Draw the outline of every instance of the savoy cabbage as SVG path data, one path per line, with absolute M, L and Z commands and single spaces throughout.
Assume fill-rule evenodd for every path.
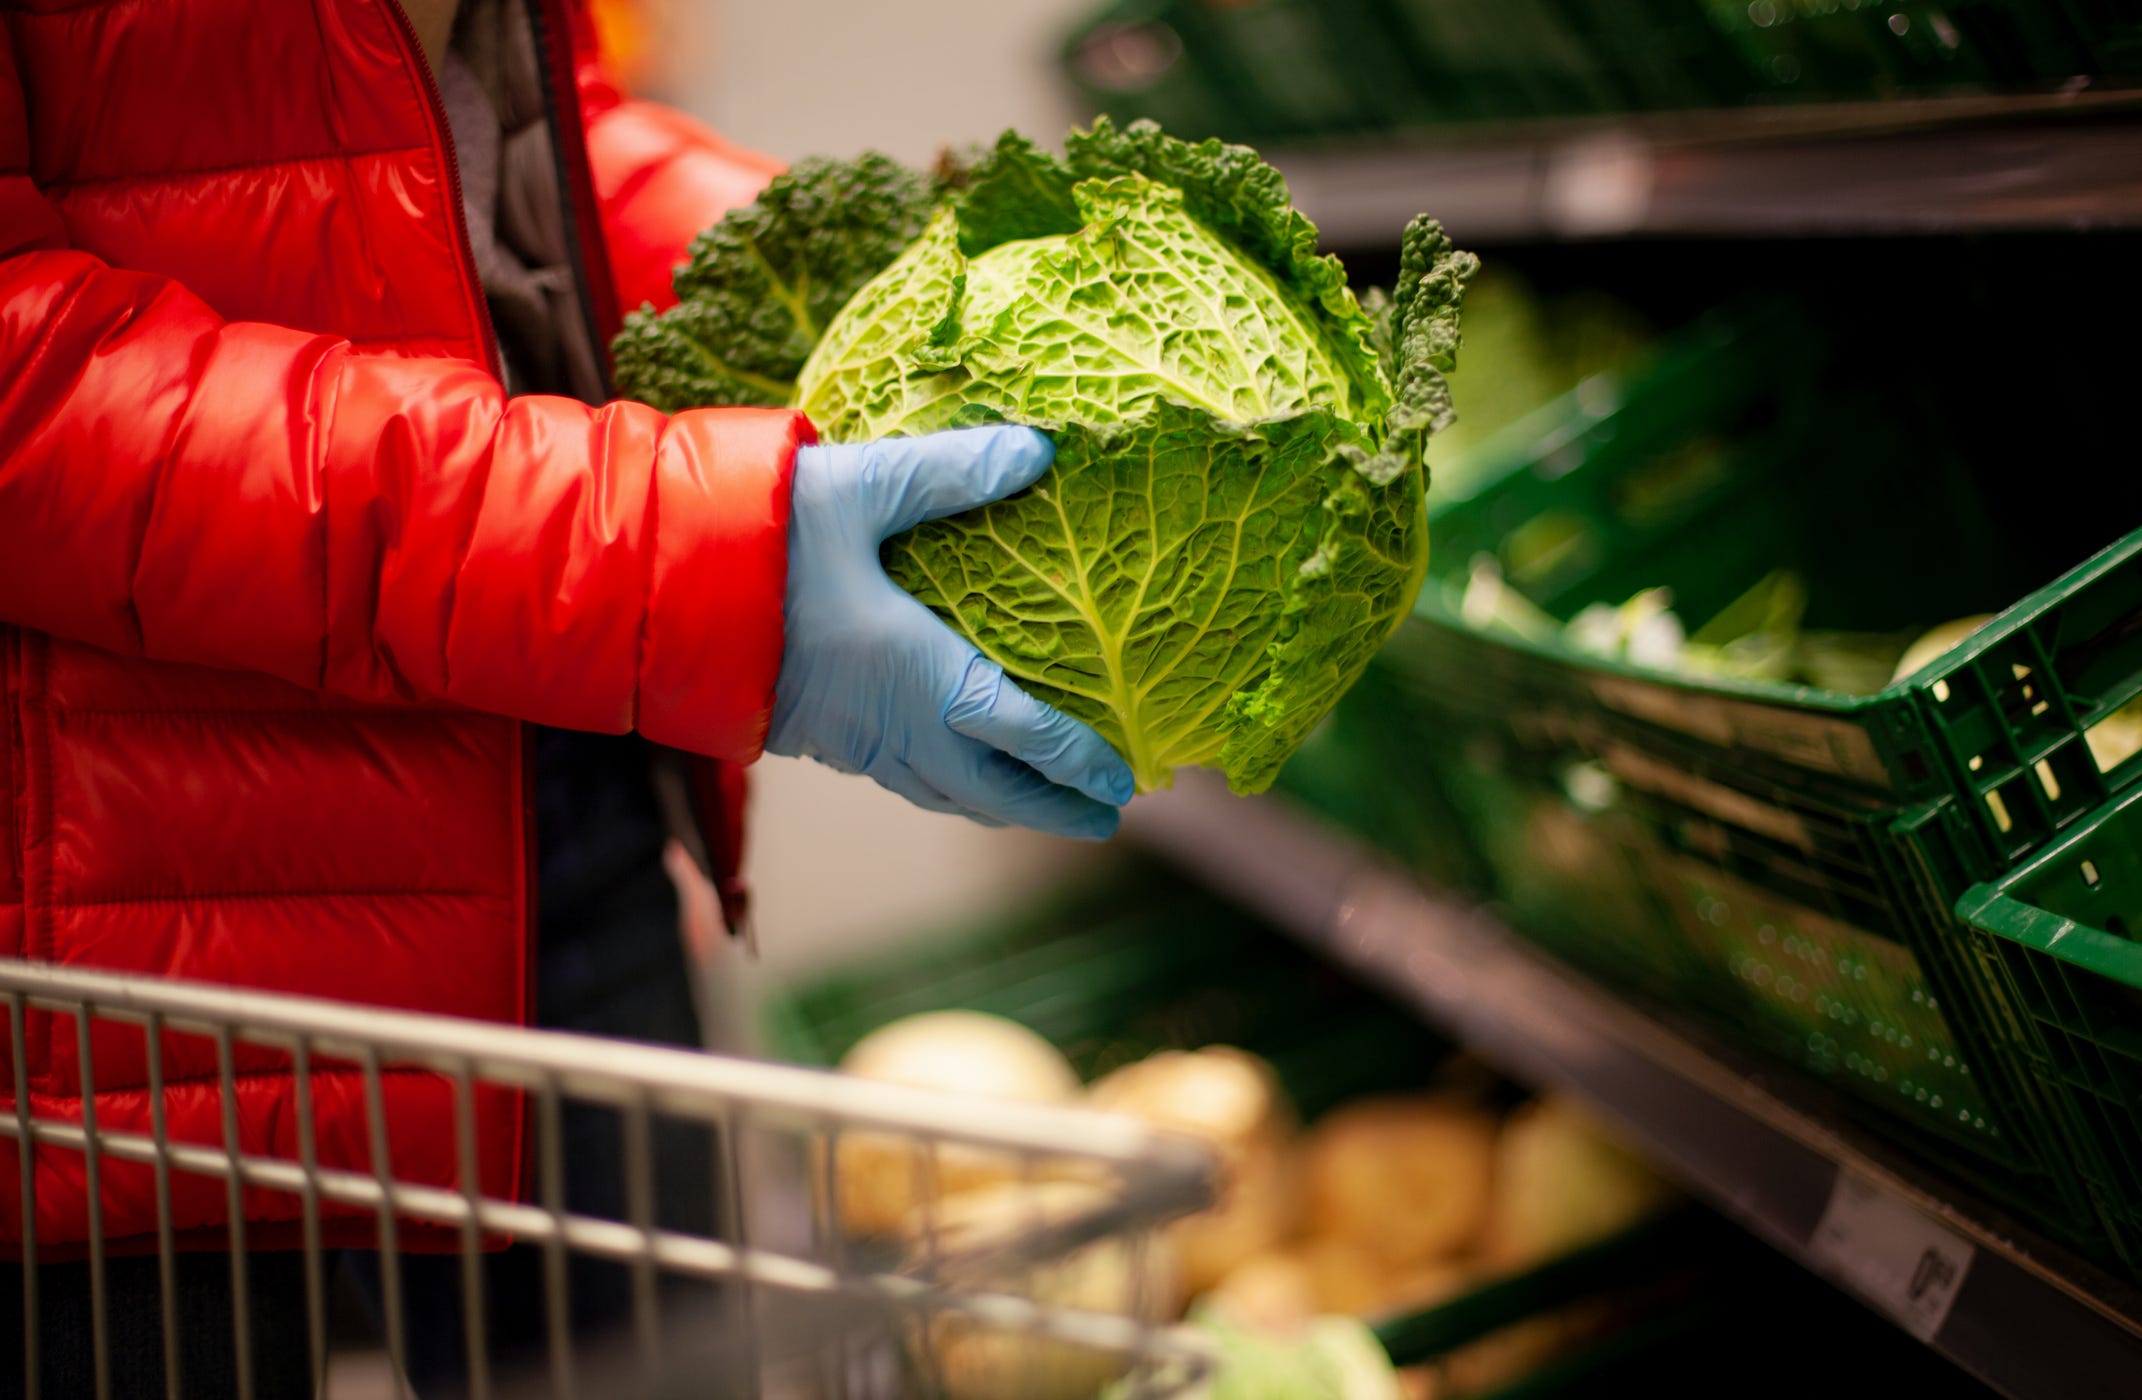
M 1147 122 L 1121 129 L 1102 119 L 1054 155 L 1009 132 L 993 148 L 922 174 L 878 156 L 801 163 L 700 238 L 676 276 L 679 306 L 633 314 L 614 348 L 621 389 L 668 410 L 719 404 L 795 404 L 828 441 L 852 441 L 997 421 L 1035 424 L 1055 436 L 1057 462 L 1040 484 L 1010 500 L 916 529 L 886 545 L 887 571 L 1038 696 L 1093 724 L 1125 755 L 1143 790 L 1166 785 L 1180 764 L 1219 766 L 1237 791 L 1263 790 L 1411 606 L 1426 571 L 1424 441 L 1452 418 L 1445 373 L 1454 363 L 1460 295 L 1478 265 L 1425 217 L 1406 229 L 1397 287 L 1365 310 L 1270 166 L 1245 147 L 1175 141 Z

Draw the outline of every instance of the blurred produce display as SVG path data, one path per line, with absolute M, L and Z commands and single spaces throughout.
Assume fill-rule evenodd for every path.
M 1172 1225 L 1136 1259 L 1107 1242 L 1077 1253 L 1030 1286 L 1053 1301 L 1122 1311 L 1135 1299 L 1185 1304 L 1225 1342 L 1237 1368 L 1293 1378 L 1255 1395 L 1365 1397 L 1423 1393 L 1424 1373 L 1403 1393 L 1390 1356 L 1358 1320 L 1431 1307 L 1608 1237 L 1668 1206 L 1674 1193 L 1567 1102 L 1543 1101 L 1507 1109 L 1513 1094 L 1423 1036 L 1410 1036 L 1418 1053 L 1383 1069 L 1387 1090 L 1343 1097 L 1306 1127 L 1280 1071 L 1256 1052 L 1230 1045 L 1154 1048 L 1079 1087 L 1070 1059 L 1014 1017 L 948 1004 L 967 991 L 973 1001 L 1011 1005 L 1027 975 L 1001 938 L 958 941 L 942 955 L 966 971 L 928 984 L 906 959 L 894 977 L 947 1009 L 909 1012 L 871 1028 L 839 1057 L 840 1069 L 860 1077 L 1004 1101 L 1081 1102 L 1207 1141 L 1223 1164 L 1216 1205 Z M 945 1145 L 929 1161 L 851 1133 L 837 1147 L 842 1219 L 853 1235 L 901 1240 L 917 1233 L 924 1171 L 940 1193 L 928 1208 L 947 1253 L 1009 1240 L 1019 1229 L 1091 1204 L 1096 1188 L 1038 1166 Z M 955 1321 L 933 1336 L 947 1393 L 962 1400 L 1089 1395 L 1109 1379 L 1106 1358 L 1065 1345 L 1038 1356 L 1022 1338 Z M 1591 1334 L 1582 1315 L 1528 1320 L 1438 1361 L 1431 1394 L 1485 1394 Z M 1311 958 L 1205 895 L 1136 873 L 1085 893 L 1085 904 L 1161 905 L 1178 927 L 1199 913 L 1234 933 L 1233 964 L 1307 970 Z M 779 1010 L 787 1045 L 825 1048 L 847 998 L 839 978 Z M 1296 1003 L 1300 1034 L 1355 1040 L 1307 998 Z M 1260 981 L 1206 965 L 1207 990 L 1222 998 Z M 1081 940 L 1070 931 L 1012 938 L 1040 946 Z M 1299 1053 L 1288 1062 L 1310 1068 L 1304 1087 L 1320 1101 L 1329 1091 Z M 1337 1001 L 1367 1015 L 1379 1003 L 1359 990 Z M 1403 1014 L 1384 1007 L 1393 1034 L 1405 1030 Z M 847 987 L 878 982 L 876 970 L 863 970 Z M 1054 910 L 1038 915 L 1040 927 L 1061 926 Z M 1165 977 L 1142 990 L 1167 993 Z
M 1882 100 L 1910 96 L 2043 90 L 2079 79 L 2142 75 L 2142 16 L 2126 5 L 2042 0 L 1477 0 L 1111 0 L 1077 28 L 1062 51 L 1066 72 L 1092 109 L 1123 118 L 1152 117 L 1180 133 L 1264 142 L 1345 136 L 1457 124 L 1801 102 Z
M 1173 1309 L 1211 1337 L 1219 1362 L 1195 1400 L 1424 1400 L 1615 1393 L 1640 1374 L 1650 1394 L 1698 1394 L 1717 1380 L 1702 1358 L 1725 1355 L 1767 1305 L 1855 1337 L 1877 1372 L 1972 1387 L 1676 1193 L 1573 1100 L 1527 1097 L 1431 1035 L 1398 1008 L 1216 897 L 1152 867 L 1134 864 L 1055 893 L 1005 920 L 826 975 L 767 1004 L 765 1036 L 778 1053 L 875 1079 L 1005 1100 L 1080 1102 L 1205 1140 L 1223 1163 L 1219 1199 L 1134 1254 L 1103 1240 L 1025 1280 L 1040 1297 L 1120 1311 L 1139 1298 Z M 1135 1388 L 1093 1353 L 950 1321 L 932 1335 L 942 1393 L 960 1400 L 1127 1400 Z M 1095 1188 L 1036 1166 L 982 1170 L 941 1153 L 934 1166 L 947 1192 L 930 1211 L 952 1258 L 1084 1207 Z M 913 1197 L 915 1164 L 844 1153 L 842 1199 L 879 1203 L 846 1217 L 859 1245 L 901 1250 L 916 1221 L 890 1208 Z M 1806 1372 L 1786 1368 L 1747 1381 L 1749 1395 L 1805 1394 Z M 1718 1305 L 1726 1284 L 1750 1317 Z
M 1568 1104 L 1528 1104 L 1395 1007 L 1220 900 L 1157 870 L 1137 865 L 1068 890 L 999 925 L 837 972 L 768 1005 L 765 1038 L 781 1057 L 837 1065 L 860 1077 L 1005 1101 L 1080 1102 L 1205 1140 L 1223 1164 L 1215 1206 L 1168 1227 L 1135 1276 L 1127 1259 L 1096 1245 L 1044 1280 L 1049 1297 L 1124 1309 L 1132 1296 L 1180 1299 L 1259 1364 L 1314 1375 L 1357 1376 L 1362 1330 L 1335 1321 L 1422 1309 L 1610 1235 L 1666 1206 L 1672 1193 Z M 927 1163 L 850 1134 L 837 1147 L 842 1218 L 853 1235 L 899 1242 L 914 1226 L 924 1170 L 943 1194 L 933 1214 L 975 1240 L 1037 1208 L 1075 1209 L 1081 1182 L 1057 1179 L 1049 1168 L 942 1145 Z M 1018 1379 L 1016 1339 L 966 1327 L 939 1338 L 949 1388 L 960 1397 L 1091 1393 L 1093 1357 L 1052 1357 L 1047 1390 Z M 1550 1356 L 1582 1329 L 1534 1324 L 1453 1364 L 1477 1383 L 1438 1394 L 1472 1394 Z M 1249 1393 L 1370 1396 L 1347 1379 L 1337 1389 Z

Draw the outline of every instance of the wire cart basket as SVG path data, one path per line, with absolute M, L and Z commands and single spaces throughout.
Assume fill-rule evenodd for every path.
M 1174 1301 L 1157 1224 L 1209 1202 L 1215 1165 L 1200 1144 L 1086 1110 L 967 1100 L 803 1069 L 619 1041 L 222 987 L 0 959 L 9 1074 L 0 1078 L 1 1185 L 20 1197 L 19 1227 L 0 1230 L 21 1265 L 0 1267 L 22 1310 L 20 1365 L 0 1345 L 0 1396 L 323 1394 L 336 1304 L 363 1277 L 398 1393 L 516 1396 L 1053 1397 L 1168 1395 L 1195 1382 L 1208 1362 L 1194 1335 L 1168 1323 Z M 451 1142 L 395 1143 L 388 1078 L 416 1075 L 432 1088 Z M 147 1130 L 99 1121 L 96 1055 L 143 1064 Z M 294 1120 L 269 1131 L 241 1117 L 240 1074 L 265 1062 L 294 1087 Z M 575 1203 L 568 1180 L 593 1139 L 617 1155 L 623 1189 L 606 1209 Z M 656 1199 L 660 1143 L 696 1134 L 705 1171 L 681 1193 L 671 1172 L 661 1199 L 699 1198 L 682 1219 Z M 76 1057 L 81 1097 L 38 1095 L 27 1049 L 41 1037 Z M 525 1125 L 515 1174 L 484 1166 L 501 1102 Z M 83 1202 L 87 1239 L 57 1240 L 39 1188 Z M 362 1132 L 323 1133 L 320 1095 L 334 1075 Z M 858 1201 L 889 1195 L 905 1210 L 897 1231 L 860 1229 Z M 444 1344 L 452 1379 L 428 1388 L 410 1383 L 412 1361 Z M 165 1105 L 171 1088 L 214 1093 L 215 1111 L 174 1121 Z M 503 1291 L 490 1269 L 517 1252 L 535 1288 Z M 50 1338 L 67 1318 L 76 1329 L 77 1376 Z M 201 1333 L 214 1332 L 228 1374 L 200 1365 Z M 146 1221 L 153 1194 L 154 1236 L 122 1234 L 116 1210 Z M 177 1059 L 214 1068 L 181 1086 L 165 1069 Z M 208 1240 L 199 1226 L 204 1191 L 216 1208 Z

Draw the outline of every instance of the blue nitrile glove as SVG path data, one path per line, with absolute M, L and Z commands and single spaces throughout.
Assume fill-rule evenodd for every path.
M 1053 443 L 1035 429 L 997 426 L 859 444 L 808 446 L 798 451 L 794 472 L 784 653 L 766 748 L 773 753 L 812 757 L 844 772 L 860 772 L 921 807 L 1073 837 L 1102 840 L 1113 833 L 1135 783 L 1126 764 L 1096 730 L 1026 695 L 990 660 L 887 578 L 879 560 L 882 541 L 929 520 L 981 506 L 1034 483 L 1053 460 Z

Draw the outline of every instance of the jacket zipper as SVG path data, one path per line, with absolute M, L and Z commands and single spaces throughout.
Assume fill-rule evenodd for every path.
M 0 903 L 22 904 L 27 881 L 24 866 L 26 805 L 19 797 L 27 792 L 28 777 L 21 730 L 20 710 L 25 700 L 19 655 L 22 643 L 19 628 L 0 625 L 0 703 L 6 707 L 0 713 L 0 801 L 8 805 L 0 809 L 7 849 L 0 853 Z M 23 957 L 27 950 L 19 946 L 7 952 L 9 956 Z
M 443 99 L 413 27 L 397 0 L 379 0 L 379 4 L 389 13 L 402 40 L 405 60 L 419 75 L 434 129 L 435 152 L 443 157 L 451 215 L 449 219 L 462 274 L 462 290 L 471 307 L 488 368 L 503 386 L 505 373 L 494 326 L 481 287 L 468 234 L 458 160 Z
M 608 345 L 622 325 L 609 276 L 607 248 L 600 243 L 599 216 L 572 64 L 571 21 L 559 0 L 527 0 L 552 138 L 551 146 L 568 240 L 575 252 L 572 263 L 577 295 L 605 400 L 615 395 Z
M 536 43 L 568 240 L 578 254 L 572 261 L 578 301 L 593 349 L 605 399 L 616 396 L 608 345 L 622 325 L 610 277 L 607 248 L 598 243 L 600 223 L 572 63 L 570 18 L 560 0 L 527 0 Z M 738 873 L 726 867 L 726 814 L 718 794 L 706 801 L 690 778 L 693 763 L 711 762 L 649 745 L 651 776 L 660 795 L 666 784 L 657 769 L 671 766 L 684 781 L 686 799 L 683 813 L 665 809 L 666 825 L 695 856 L 695 860 L 721 893 L 722 919 L 732 939 L 748 931 L 749 922 L 730 918 L 731 900 L 726 892 Z

